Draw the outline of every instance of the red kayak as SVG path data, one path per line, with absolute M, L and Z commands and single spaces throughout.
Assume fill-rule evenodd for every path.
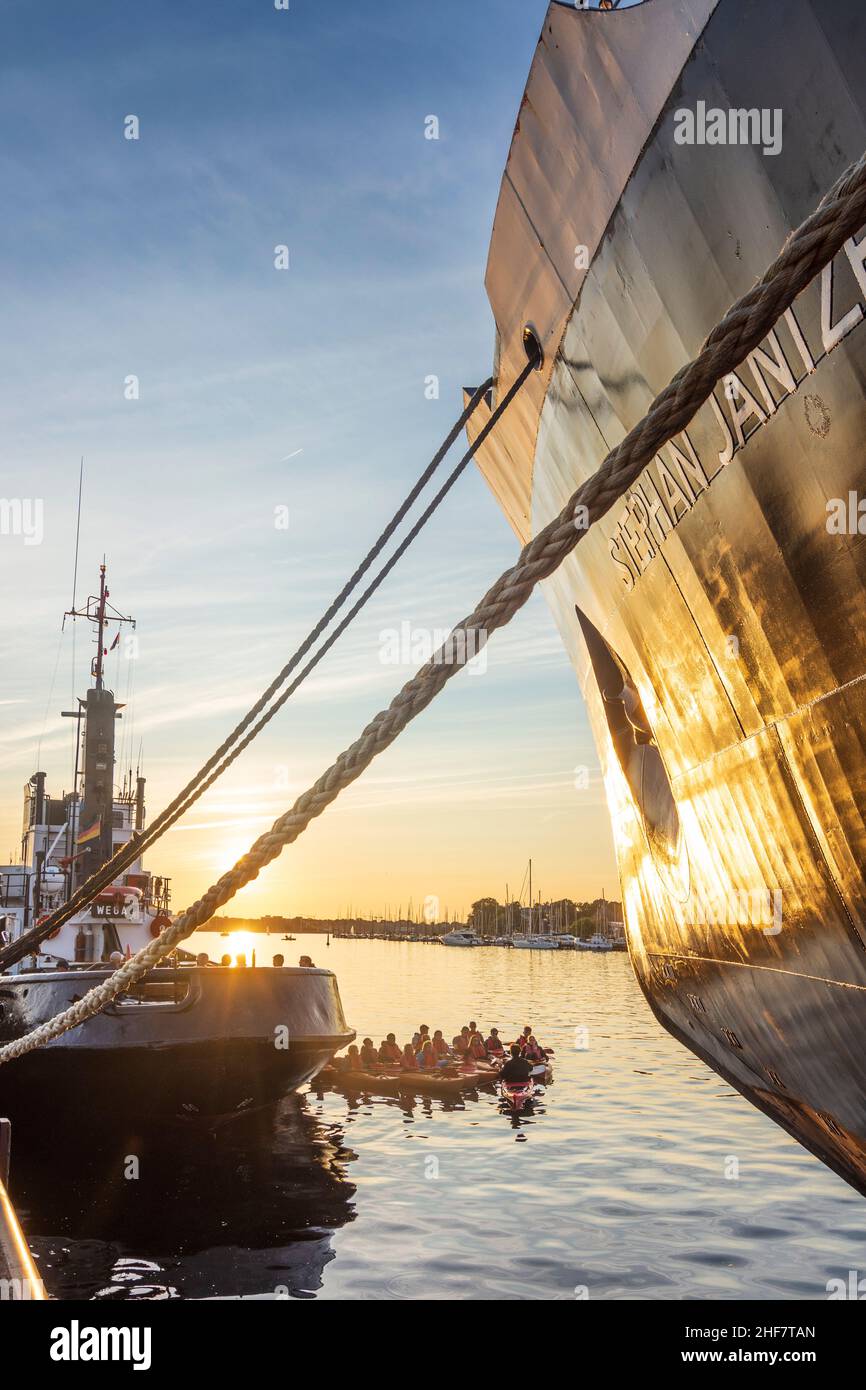
M 500 1093 L 503 1103 L 510 1109 L 516 1113 L 522 1111 L 529 1102 L 535 1097 L 535 1084 L 532 1079 L 516 1082 L 500 1081 Z

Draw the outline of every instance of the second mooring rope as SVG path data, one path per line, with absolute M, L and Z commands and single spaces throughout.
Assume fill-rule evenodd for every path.
M 372 566 L 438 468 L 493 384 L 491 378 L 475 390 L 445 440 L 349 579 L 272 682 L 217 749 L 162 812 L 143 831 L 117 847 L 111 857 L 72 893 L 68 900 L 0 950 L 0 971 L 35 951 L 41 943 L 86 906 L 163 835 L 200 798 L 244 750 L 316 666 L 390 572 L 428 520 L 522 386 L 533 366 L 530 362 L 501 401 L 439 492 L 392 556 L 385 563 L 343 620 L 311 657 L 301 671 L 273 704 L 265 708 L 324 632 Z
M 334 801 L 435 697 L 453 675 L 485 644 L 490 632 L 505 625 L 524 604 L 539 581 L 553 573 L 589 529 L 625 493 L 660 447 L 685 428 L 720 380 L 735 369 L 761 341 L 802 290 L 866 220 L 866 154 L 846 170 L 817 208 L 788 239 L 781 253 L 753 288 L 733 305 L 709 335 L 698 357 L 681 369 L 657 397 L 644 417 L 607 456 L 595 473 L 579 487 L 558 516 L 525 545 L 515 565 L 502 574 L 470 615 L 458 623 L 437 653 L 426 663 L 316 782 L 209 890 L 155 939 L 65 1011 L 0 1050 L 0 1064 L 24 1055 L 90 1018 L 137 981 L 248 883 Z

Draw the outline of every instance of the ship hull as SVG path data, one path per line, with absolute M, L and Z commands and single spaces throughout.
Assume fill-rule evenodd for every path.
M 866 522 L 856 510 L 866 483 L 866 245 L 863 228 L 763 343 L 582 542 L 545 588 L 588 706 L 614 832 L 630 953 L 639 982 L 657 1018 L 674 1035 L 844 1178 L 866 1194 L 866 754 Z M 498 327 L 498 397 L 521 366 L 520 329 L 531 323 L 546 357 L 515 414 L 479 456 L 482 470 L 522 541 L 541 530 L 633 425 L 738 296 L 746 291 L 836 178 L 866 148 L 866 18 L 855 0 L 793 0 L 785 9 L 785 43 L 779 44 L 779 13 L 746 0 L 649 0 L 632 9 L 601 15 L 552 4 L 531 73 L 497 209 L 487 283 Z M 751 143 L 679 141 L 691 114 L 693 137 L 711 112 L 754 111 L 759 119 Z M 626 714 L 632 695 L 639 704 L 638 733 Z
M 147 1119 L 202 1116 L 212 1118 L 240 1113 L 275 1100 L 311 1079 L 355 1034 L 346 1024 L 334 975 L 321 969 L 288 969 L 180 967 L 153 970 L 135 993 L 120 997 L 99 1014 L 45 1046 L 0 1067 L 0 1112 L 13 1118 L 44 1109 L 49 1095 L 52 1109 L 61 1104 L 91 1123 L 124 1115 Z M 107 977 L 108 971 L 87 970 L 11 976 L 0 982 L 0 1042 L 18 1037 L 50 1019 Z

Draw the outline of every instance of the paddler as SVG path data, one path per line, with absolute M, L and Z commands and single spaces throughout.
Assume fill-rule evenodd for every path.
M 521 1083 L 530 1079 L 532 1071 L 532 1064 L 521 1053 L 519 1045 L 515 1042 L 510 1049 L 510 1058 L 504 1064 L 500 1073 L 501 1080 L 511 1083 Z
M 379 1060 L 377 1051 L 371 1038 L 364 1038 L 360 1052 L 360 1062 L 365 1067 L 375 1065 Z
M 417 1052 L 422 1046 L 425 1040 L 429 1039 L 429 1026 L 425 1024 L 421 1024 L 417 1032 L 413 1035 L 412 1044 Z
M 432 1070 L 437 1068 L 437 1059 L 430 1039 L 426 1038 L 419 1051 L 416 1055 L 419 1068 L 422 1070 Z
M 529 1025 L 525 1025 L 519 1037 L 515 1040 L 516 1044 L 522 1051 L 526 1044 L 527 1039 L 532 1035 L 532 1027 Z
M 523 1052 L 523 1056 L 528 1060 L 534 1064 L 542 1063 L 546 1061 L 546 1055 L 538 1043 L 534 1035 L 530 1034 L 524 1045 Z
M 503 1057 L 505 1050 L 499 1035 L 498 1028 L 492 1027 L 489 1035 L 484 1044 L 487 1054 L 496 1057 Z
M 404 1047 L 401 1057 L 401 1064 L 404 1070 L 418 1070 L 418 1063 L 411 1043 L 407 1042 Z
M 487 1053 L 484 1042 L 479 1033 L 476 1031 L 471 1034 L 467 1053 L 467 1057 L 476 1060 L 486 1060 Z
M 349 1046 L 346 1056 L 336 1058 L 334 1065 L 339 1070 L 347 1072 L 356 1072 L 361 1070 L 361 1064 L 358 1046 L 353 1044 Z
M 381 1044 L 379 1049 L 378 1060 L 384 1063 L 395 1063 L 401 1060 L 402 1054 L 398 1044 L 397 1045 L 395 1033 L 391 1032 Z
M 448 1056 L 448 1046 L 445 1040 L 441 1029 L 437 1029 L 434 1033 L 432 1041 L 432 1046 L 438 1061 Z

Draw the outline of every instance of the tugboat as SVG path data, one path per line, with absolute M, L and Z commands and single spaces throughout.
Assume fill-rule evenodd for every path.
M 227 968 L 179 950 L 98 1015 L 45 1046 L 0 1066 L 0 1113 L 11 1114 L 32 1104 L 44 1108 L 46 1095 L 74 1106 L 86 1101 L 146 1118 L 170 1114 L 222 1116 L 274 1100 L 307 1081 L 356 1035 L 346 1024 L 334 973 L 320 968 Z M 145 826 L 145 777 L 129 773 L 115 786 L 115 727 L 123 712 L 105 681 L 105 657 L 119 642 L 122 626 L 134 622 L 110 606 L 104 563 L 100 568 L 99 592 L 65 616 L 87 619 L 95 629 L 96 654 L 91 665 L 92 684 L 71 715 L 78 723 L 73 790 L 58 797 L 48 795 L 45 771 L 35 771 L 26 785 L 20 863 L 0 865 L 0 982 L 0 1044 L 21 1036 L 62 1011 L 113 972 L 119 962 L 141 949 L 170 922 L 170 880 L 145 870 L 140 858 L 30 954 L 14 961 L 16 940 L 61 905 L 123 845 L 142 834 Z M 109 647 L 110 628 L 118 629 Z

